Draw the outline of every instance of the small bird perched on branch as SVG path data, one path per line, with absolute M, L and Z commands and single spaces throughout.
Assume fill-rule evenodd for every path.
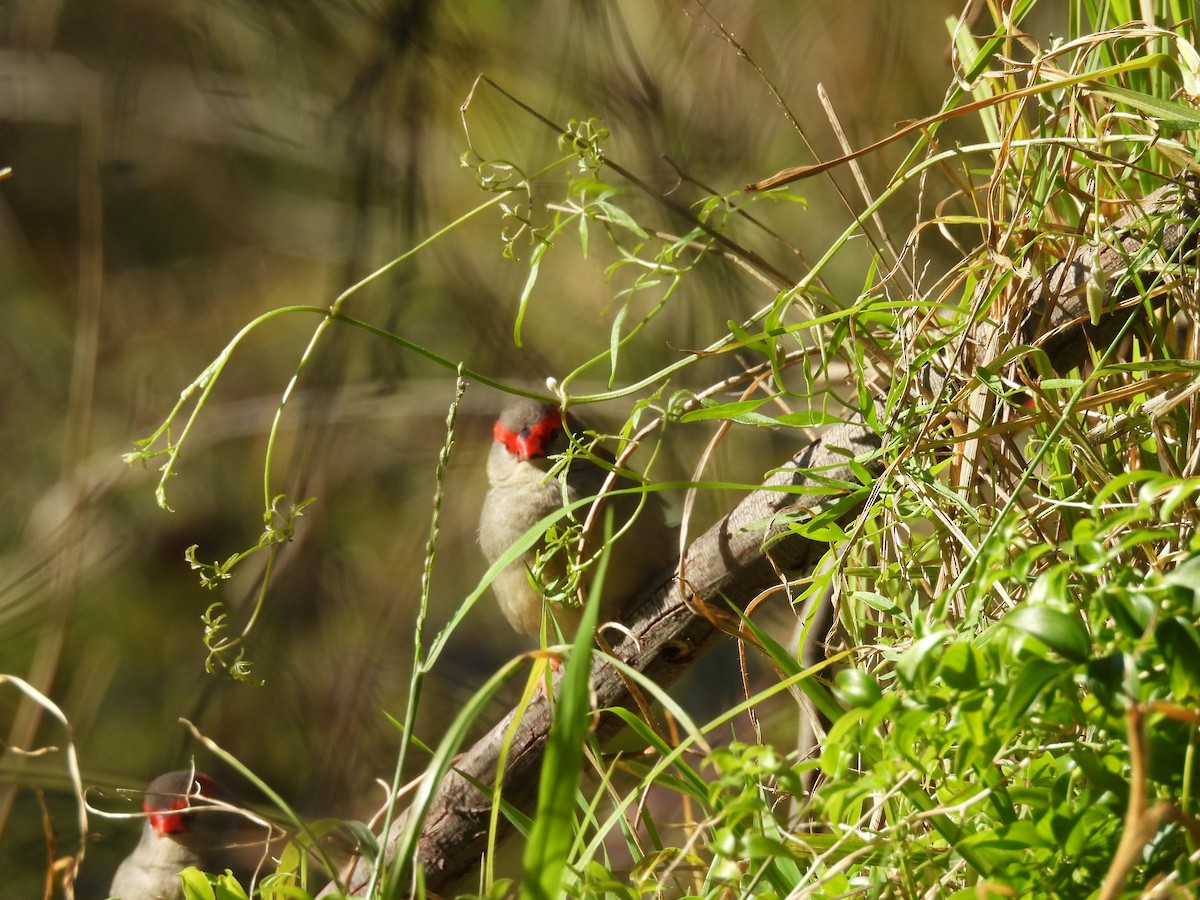
M 587 506 L 552 526 L 538 542 L 497 575 L 492 586 L 504 615 L 516 630 L 539 635 L 544 607 L 552 613 L 559 628 L 568 639 L 576 630 L 583 610 L 562 603 L 561 598 L 574 596 L 580 574 L 584 585 L 589 584 L 604 533 L 605 509 L 612 509 L 612 544 L 602 590 L 600 622 L 614 618 L 636 590 L 676 558 L 675 537 L 666 523 L 660 499 L 653 493 L 607 496 L 587 544 L 586 559 L 577 559 L 579 529 L 570 527 L 586 520 Z M 493 428 L 494 439 L 487 465 L 490 486 L 481 513 L 478 539 L 490 565 L 542 519 L 569 504 L 599 493 L 610 471 L 589 457 L 576 456 L 562 474 L 549 474 L 557 462 L 550 457 L 565 453 L 570 445 L 569 431 L 579 434 L 578 422 L 551 404 L 523 398 L 504 408 Z M 610 491 L 637 486 L 627 478 L 617 477 Z M 612 458 L 603 454 L 602 461 L 612 463 Z
M 189 770 L 178 770 L 160 776 L 150 783 L 144 796 L 143 809 L 147 815 L 139 844 L 118 868 L 109 890 L 109 896 L 126 900 L 182 900 L 184 894 L 179 872 L 193 866 L 207 872 L 219 872 L 235 866 L 236 851 L 245 846 L 240 817 L 234 813 L 215 808 L 205 801 L 224 799 L 224 794 L 207 775 Z

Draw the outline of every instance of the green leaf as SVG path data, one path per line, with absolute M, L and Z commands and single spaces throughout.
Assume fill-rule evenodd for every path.
M 1106 84 L 1102 87 L 1094 88 L 1092 93 L 1122 102 L 1156 120 L 1165 128 L 1176 130 L 1193 130 L 1200 129 L 1200 116 L 1194 108 L 1115 85 Z
M 1156 605 L 1145 594 L 1137 590 L 1130 591 L 1121 586 L 1110 586 L 1100 597 L 1102 604 L 1117 628 L 1125 637 L 1138 639 L 1145 633 L 1154 617 Z
M 514 323 L 513 337 L 515 346 L 519 348 L 523 347 L 522 340 L 522 327 L 532 293 L 537 281 L 542 260 L 548 248 L 547 244 L 540 242 L 535 244 L 531 253 L 529 267 L 529 273 L 518 300 L 518 308 Z
M 749 424 L 777 425 L 775 421 L 767 416 L 755 415 L 753 412 L 772 398 L 758 398 L 748 400 L 725 403 L 717 403 L 707 399 L 703 408 L 690 411 L 679 417 L 682 423 L 711 420 L 733 420 Z
M 1064 673 L 1062 665 L 1038 657 L 1026 660 L 1011 687 L 1006 706 L 1010 725 L 1017 726 L 1037 697 L 1048 684 Z
M 869 707 L 882 698 L 882 692 L 876 679 L 868 673 L 858 669 L 844 669 L 836 673 L 834 691 L 836 698 L 851 709 Z
M 866 591 L 854 591 L 849 595 L 854 599 L 860 601 L 871 608 L 890 616 L 902 615 L 902 610 L 892 599 L 878 592 Z
M 983 386 L 987 387 L 989 391 L 1003 397 L 1007 396 L 1010 392 L 996 373 L 991 369 L 982 365 L 977 365 L 975 372 L 976 377 Z
M 982 861 L 992 868 L 1002 867 L 1027 861 L 1030 848 L 1040 846 L 1044 844 L 1032 822 L 1018 821 L 991 831 L 980 831 L 969 835 L 961 840 L 956 847 L 959 851 L 968 848 Z
M 1030 589 L 1026 602 L 1026 608 L 1034 607 L 1041 608 L 1051 604 L 1069 602 L 1068 581 L 1070 566 L 1066 563 L 1060 563 L 1053 566 L 1038 577 Z
M 606 218 L 644 239 L 649 239 L 650 235 L 643 229 L 629 213 L 612 203 L 604 200 L 594 200 L 594 206 L 600 210 Z
M 947 648 L 941 662 L 941 676 L 948 685 L 956 690 L 965 691 L 975 690 L 980 686 L 981 676 L 981 655 L 975 647 L 966 641 L 956 641 Z
M 847 536 L 844 530 L 836 521 L 819 521 L 815 519 L 809 522 L 794 522 L 791 527 L 794 533 L 811 541 L 819 543 L 828 543 L 835 544 L 843 542 Z
M 184 900 L 248 900 L 247 893 L 229 871 L 219 875 L 208 875 L 194 867 L 189 867 L 179 874 L 183 887 Z
M 1161 652 L 1169 668 L 1171 691 L 1177 701 L 1184 702 L 1200 695 L 1200 638 L 1194 625 L 1180 617 L 1176 616 L 1163 621 L 1155 628 L 1155 637 Z
M 908 684 L 915 684 L 918 680 L 918 673 L 927 665 L 935 665 L 942 646 L 955 635 L 953 631 L 942 629 L 915 640 L 909 648 L 905 650 L 896 664 L 896 671 Z
M 196 867 L 189 867 L 178 874 L 183 886 L 183 895 L 186 900 L 215 900 L 215 892 L 206 875 Z
M 1087 663 L 1085 685 L 1110 714 L 1117 715 L 1122 711 L 1122 703 L 1126 698 L 1124 691 L 1127 673 L 1131 665 L 1125 654 L 1113 653 L 1106 656 L 1093 659 Z
M 1195 596 L 1200 597 L 1200 554 L 1190 557 L 1180 564 L 1173 570 L 1163 577 L 1163 583 L 1168 585 L 1181 587 L 1190 592 Z
M 775 664 L 783 674 L 790 677 L 802 675 L 803 671 L 798 660 L 772 637 L 769 632 L 761 627 L 736 607 L 731 607 L 731 611 L 741 619 L 742 627 L 752 634 L 759 646 Z M 836 702 L 825 683 L 818 678 L 800 677 L 796 682 L 797 687 L 808 696 L 819 712 L 832 721 L 837 720 L 844 711 Z M 805 627 L 811 627 L 811 619 L 805 623 Z
M 1002 619 L 1002 624 L 1032 636 L 1051 649 L 1072 662 L 1081 663 L 1088 659 L 1091 651 L 1091 642 L 1084 624 L 1078 617 L 1050 607 L 1025 605 L 1016 609 Z

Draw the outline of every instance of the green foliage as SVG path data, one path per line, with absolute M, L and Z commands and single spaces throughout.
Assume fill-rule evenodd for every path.
M 247 893 L 229 871 L 220 875 L 206 874 L 193 867 L 185 870 L 179 874 L 183 884 L 183 892 L 185 900 L 248 900 Z
M 808 472 L 820 505 L 781 512 L 794 534 L 832 546 L 820 568 L 787 584 L 794 598 L 832 596 L 841 647 L 814 670 L 748 611 L 739 636 L 775 673 L 739 706 L 700 724 L 639 672 L 622 671 L 658 703 L 664 721 L 617 709 L 638 750 L 621 753 L 589 742 L 587 677 L 595 605 L 569 654 L 533 819 L 488 785 L 493 819 L 475 897 L 1000 896 L 1081 897 L 1164 885 L 1182 895 L 1200 885 L 1194 788 L 1200 694 L 1200 427 L 1197 423 L 1194 307 L 1177 297 L 1197 276 L 1193 259 L 1162 251 L 1171 213 L 1152 208 L 1114 235 L 1112 210 L 1133 207 L 1195 156 L 1196 25 L 1170 2 L 1151 3 L 1163 28 L 1131 24 L 1145 5 L 1070 3 L 1071 39 L 1039 44 L 1020 27 L 1037 2 L 1006 4 L 983 40 L 952 22 L 957 68 L 942 111 L 889 137 L 911 141 L 910 154 L 842 232 L 828 235 L 821 258 L 790 276 L 766 260 L 761 218 L 792 191 L 712 193 L 683 205 L 620 167 L 609 128 L 591 118 L 551 127 L 558 157 L 545 169 L 469 152 L 479 185 L 503 211 L 502 254 L 513 260 L 529 249 L 511 329 L 517 349 L 542 311 L 541 278 L 560 258 L 599 260 L 610 284 L 607 329 L 550 389 L 565 403 L 644 397 L 619 436 L 648 447 L 673 428 L 719 443 L 729 430 L 784 434 L 800 446 L 807 430 L 863 422 L 879 436 L 880 452 L 849 461 L 853 480 Z M 574 506 L 541 522 L 492 567 L 426 649 L 423 632 L 445 469 L 468 369 L 341 311 L 356 285 L 330 305 L 297 368 L 299 374 L 329 324 L 349 324 L 457 371 L 459 380 L 438 472 L 410 688 L 391 795 L 397 798 L 409 749 L 428 750 L 413 733 L 422 682 L 493 576 L 551 529 L 550 554 L 575 545 Z M 412 794 L 390 865 L 369 837 L 370 898 L 424 892 L 414 850 L 437 789 L 505 683 L 524 667 L 511 660 L 450 717 Z M 1033 285 L 1062 259 L 1089 265 L 1085 292 L 1090 323 L 1137 310 L 1075 370 L 1054 372 L 1052 347 L 1023 330 Z M 637 354 L 648 332 L 675 313 L 700 266 L 736 263 L 766 287 L 755 307 L 652 365 Z M 165 457 L 159 499 L 198 411 L 241 334 L 186 392 L 201 398 L 177 439 L 171 427 L 184 401 L 132 458 Z M 204 616 L 210 668 L 248 679 L 243 643 L 266 596 L 266 577 L 258 608 L 234 639 L 220 602 Z M 211 565 L 187 558 L 211 589 L 250 555 L 288 541 L 305 502 L 281 514 L 273 497 L 259 544 Z M 873 249 L 854 297 L 833 285 L 833 261 L 867 237 Z M 522 872 L 510 879 L 493 870 L 502 816 L 526 837 Z M 918 188 L 918 229 L 894 241 L 875 214 Z M 795 748 L 794 722 L 813 706 L 828 722 L 818 747 Z M 185 877 L 189 899 L 243 896 L 233 884 L 196 873 Z M 945 124 L 970 116 L 973 143 L 942 141 Z M 958 258 L 938 263 L 924 234 L 937 228 Z M 547 591 L 570 594 L 586 561 L 575 561 Z M 529 677 L 519 711 L 543 683 L 542 656 Z M 706 453 L 688 489 L 730 485 L 705 481 Z M 1094 262 L 1106 247 L 1123 261 L 1111 272 Z M 636 429 L 638 415 L 654 411 L 663 428 Z M 1172 334 L 1176 317 L 1192 330 L 1186 347 Z M 733 36 L 713 26 L 769 82 Z M 371 275 L 369 282 L 442 234 Z
M 251 894 L 228 870 L 221 874 L 205 873 L 191 866 L 180 873 L 184 900 L 249 900 Z M 293 848 L 285 853 L 276 872 L 266 876 L 257 882 L 253 896 L 262 900 L 312 900 L 313 894 L 301 886 L 300 881 L 290 867 L 296 863 L 297 858 Z

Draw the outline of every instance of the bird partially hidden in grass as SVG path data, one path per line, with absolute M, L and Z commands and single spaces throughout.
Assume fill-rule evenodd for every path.
M 496 575 L 492 587 L 504 615 L 516 630 L 536 636 L 541 632 L 544 611 L 550 614 L 559 631 L 569 639 L 576 631 L 583 610 L 572 601 L 580 584 L 589 586 L 595 568 L 596 554 L 604 540 L 604 508 L 610 509 L 612 542 L 602 587 L 600 623 L 614 619 L 635 592 L 676 558 L 675 532 L 667 525 L 661 500 L 653 492 L 606 495 L 599 519 L 589 537 L 585 560 L 577 558 L 579 527 L 588 512 L 586 504 L 548 529 L 533 547 Z M 598 494 L 610 472 L 594 456 L 612 465 L 612 458 L 599 449 L 572 458 L 565 470 L 552 472 L 559 461 L 553 458 L 567 451 L 572 434 L 583 434 L 579 422 L 551 404 L 523 398 L 506 406 L 495 423 L 487 468 L 490 486 L 481 511 L 478 540 L 490 565 L 541 520 L 568 504 Z M 612 491 L 637 486 L 632 480 L 618 475 Z M 548 637 L 554 641 L 555 629 L 549 628 Z
M 207 775 L 189 769 L 170 772 L 153 779 L 145 792 L 143 806 L 146 817 L 139 844 L 117 869 L 108 896 L 125 900 L 182 900 L 184 892 L 179 873 L 190 866 L 217 875 L 230 868 L 245 887 L 254 868 L 253 856 L 263 857 L 266 846 L 257 827 L 236 812 L 211 801 L 227 802 L 226 795 Z

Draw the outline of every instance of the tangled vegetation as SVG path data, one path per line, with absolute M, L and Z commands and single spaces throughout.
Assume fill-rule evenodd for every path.
M 283 867 L 257 882 L 262 897 L 306 897 L 332 875 L 301 849 L 338 870 L 350 838 L 366 861 L 361 885 L 341 870 L 327 896 L 636 897 L 1184 897 L 1200 886 L 1200 831 L 1194 787 L 1200 706 L 1200 392 L 1195 137 L 1200 125 L 1200 34 L 1181 4 L 1070 1 L 1069 34 L 1054 41 L 1022 30 L 1038 3 L 1026 0 L 946 23 L 953 71 L 941 110 L 837 159 L 780 173 L 746 172 L 747 188 L 717 195 L 684 176 L 665 192 L 621 164 L 602 119 L 554 123 L 487 78 L 478 79 L 463 108 L 467 153 L 484 200 L 325 307 L 281 307 L 252 321 L 193 383 L 163 425 L 129 457 L 161 466 L 160 504 L 188 448 L 189 433 L 244 339 L 290 316 L 318 321 L 276 412 L 263 471 L 264 535 L 251 549 L 210 565 L 195 547 L 187 557 L 216 590 L 244 560 L 268 558 L 252 610 L 235 621 L 217 604 L 204 617 L 210 671 L 253 681 L 255 622 L 271 608 L 273 560 L 287 550 L 299 517 L 322 514 L 307 496 L 283 496 L 274 469 L 275 440 L 296 388 L 334 330 L 354 331 L 443 370 L 449 399 L 427 537 L 411 668 L 389 806 L 376 824 L 300 825 Z M 500 668 L 426 745 L 417 733 L 425 683 L 488 584 L 485 576 L 437 634 L 426 628 L 434 575 L 451 562 L 438 541 L 461 400 L 479 385 L 530 393 L 420 342 L 353 307 L 359 289 L 407 264 L 456 228 L 498 220 L 499 245 L 528 272 L 510 327 L 516 349 L 554 302 L 538 292 L 545 268 L 603 261 L 608 329 L 574 370 L 554 373 L 548 389 L 570 406 L 617 399 L 634 412 L 605 438 L 633 451 L 652 481 L 673 440 L 691 444 L 689 479 L 659 485 L 682 496 L 683 528 L 693 538 L 710 523 L 692 519 L 695 497 L 737 498 L 758 486 L 711 472 L 710 459 L 731 432 L 770 434 L 777 464 L 836 425 L 865 429 L 876 449 L 845 459 L 846 473 L 807 472 L 815 501 L 787 522 L 791 534 L 828 547 L 817 564 L 715 616 L 740 643 L 744 700 L 702 719 L 634 670 L 624 672 L 656 704 L 612 712 L 625 727 L 620 751 L 592 736 L 586 662 L 608 654 L 584 639 L 568 651 L 535 804 L 480 784 L 490 823 L 483 861 L 462 881 L 416 864 L 424 813 L 507 684 L 528 676 L 517 713 L 537 702 L 546 656 L 518 657 Z M 741 272 L 758 292 L 751 310 L 650 368 L 637 350 L 686 305 L 690 280 L 708 267 Z M 810 264 L 772 223 L 777 211 L 802 202 L 809 179 L 836 176 L 855 220 Z M 471 119 L 483 95 L 546 129 L 542 153 L 531 160 L 491 157 Z M 862 158 L 903 149 L 887 183 L 872 185 L 859 168 Z M 233 880 L 191 877 L 188 897 L 243 897 Z M 771 74 L 712 16 L 705 27 L 739 52 L 772 92 Z M 829 275 L 848 256 L 860 278 L 857 295 L 847 296 Z M 506 859 L 499 840 L 509 828 L 523 834 L 523 866 Z M 830 635 L 815 628 L 821 603 L 836 611 Z

